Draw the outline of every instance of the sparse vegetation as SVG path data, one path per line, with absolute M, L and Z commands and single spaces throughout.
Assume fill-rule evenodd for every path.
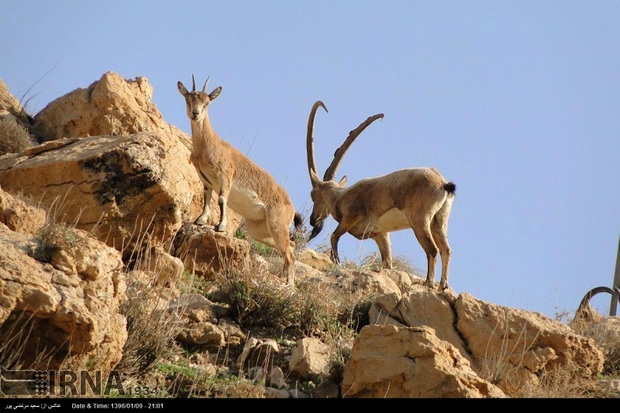
M 331 349 L 329 376 L 336 384 L 342 381 L 345 365 L 350 356 L 355 335 L 368 321 L 368 311 L 374 297 L 368 293 L 355 293 L 329 288 L 320 284 L 305 284 L 303 288 L 289 289 L 284 287 L 280 279 L 260 264 L 251 264 L 249 268 L 228 272 L 211 281 L 197 280 L 186 272 L 178 287 L 185 291 L 191 291 L 222 301 L 232 307 L 235 321 L 245 330 L 255 335 L 267 337 L 320 337 Z M 268 397 L 265 392 L 264 382 L 254 380 L 245 373 L 230 367 L 235 353 L 211 355 L 204 351 L 204 356 L 216 363 L 217 374 L 201 374 L 184 359 L 175 363 L 166 361 L 157 362 L 150 368 L 164 375 L 169 397 L 204 397 L 263 398 Z M 592 380 L 584 380 L 568 368 L 560 368 L 539 376 L 539 386 L 521 388 L 512 397 L 539 398 L 603 397 Z M 485 378 L 494 383 L 514 379 L 501 354 L 488 359 Z M 350 262 L 344 264 L 350 268 L 373 269 L 379 259 L 377 254 L 371 254 L 357 264 Z M 400 270 L 412 273 L 418 273 L 406 259 L 397 259 L 393 262 Z M 279 260 L 278 256 L 256 249 L 252 252 L 270 259 Z M 300 388 L 311 388 L 314 384 L 301 382 L 296 385 Z M 171 340 L 171 346 L 178 350 L 184 347 Z M 276 365 L 278 360 L 269 360 L 269 365 Z M 162 361 L 171 358 L 162 354 Z M 241 232 L 236 237 L 244 237 Z
M 30 136 L 27 128 L 20 124 L 11 120 L 0 117 L 0 156 L 9 153 L 18 153 L 31 146 Z
M 41 262 L 48 263 L 53 259 L 54 255 L 60 251 L 69 244 L 73 244 L 78 242 L 85 236 L 78 234 L 75 230 L 77 219 L 72 223 L 67 223 L 65 212 L 68 204 L 65 196 L 64 198 L 56 198 L 46 209 L 46 221 L 42 228 L 40 228 L 35 237 L 36 244 L 31 256 Z M 33 202 L 26 197 L 21 197 L 27 202 Z
M 207 346 L 182 344 L 178 339 L 183 314 L 169 310 L 165 289 L 173 288 L 182 293 L 199 294 L 230 309 L 229 317 L 250 337 L 276 338 L 282 349 L 291 349 L 300 337 L 317 337 L 330 348 L 329 379 L 338 384 L 343 380 L 345 366 L 351 355 L 354 338 L 361 328 L 369 323 L 369 309 L 375 297 L 365 290 L 353 292 L 320 283 L 307 282 L 293 289 L 285 286 L 264 261 L 251 259 L 245 269 L 229 269 L 210 281 L 186 271 L 170 287 L 167 275 L 149 271 L 139 266 L 141 253 L 146 247 L 138 244 L 126 269 L 127 298 L 120 308 L 126 318 L 128 336 L 123 349 L 123 357 L 115 369 L 121 372 L 125 384 L 154 389 L 146 393 L 131 395 L 138 397 L 270 398 L 266 385 L 269 379 L 259 371 L 287 364 L 285 353 L 272 355 L 262 363 L 243 369 L 235 364 L 244 342 L 215 350 Z M 578 374 L 567 367 L 540 374 L 538 386 L 518 388 L 513 397 L 544 398 L 605 397 L 594 381 L 580 379 Z M 62 222 L 63 200 L 58 200 L 48 211 L 48 222 L 37 235 L 36 257 L 46 263 L 61 249 L 79 242 L 83 235 L 71 225 Z M 3 337 L 10 337 L 0 344 L 0 364 L 4 367 L 27 368 L 19 363 L 27 349 L 24 343 L 35 327 L 29 320 L 19 320 L 14 316 L 2 326 Z M 506 348 L 503 354 L 490 354 L 481 372 L 482 377 L 495 384 L 519 379 L 507 359 L 513 349 Z M 604 376 L 617 378 L 620 364 L 615 347 L 602 347 L 606 357 Z M 344 265 L 351 269 L 378 270 L 378 254 L 369 254 L 358 263 L 348 262 Z M 576 332 L 594 338 L 597 343 L 606 340 L 589 324 L 572 325 Z M 252 252 L 280 266 L 278 255 L 255 248 Z M 398 269 L 412 273 L 417 272 L 407 260 L 397 258 L 394 262 Z M 293 381 L 293 387 L 309 391 L 317 385 L 311 381 Z M 140 243 L 148 243 L 146 236 Z M 52 357 L 42 353 L 38 357 Z M 240 231 L 236 237 L 245 237 Z

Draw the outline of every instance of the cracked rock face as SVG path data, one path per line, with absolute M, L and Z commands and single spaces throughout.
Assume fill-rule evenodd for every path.
M 118 249 L 131 245 L 132 241 L 148 232 L 150 241 L 168 249 L 175 234 L 185 222 L 193 222 L 202 211 L 203 188 L 195 168 L 189 161 L 191 138 L 177 128 L 165 122 L 160 112 L 151 100 L 153 89 L 145 77 L 128 80 L 113 72 L 108 72 L 87 88 L 79 88 L 53 101 L 36 115 L 33 129 L 43 144 L 29 148 L 20 154 L 14 154 L 0 159 L 0 186 L 11 192 L 21 192 L 47 204 L 58 220 L 73 223 L 79 228 L 92 232 L 97 238 Z M 216 199 L 212 199 L 212 223 L 217 219 L 218 211 Z M 232 226 L 239 222 L 238 214 L 230 213 Z
M 55 246 L 48 256 L 50 262 L 41 262 L 33 257 L 37 242 L 31 234 L 11 230 L 0 221 L 0 336 L 2 340 L 0 347 L 0 359 L 6 366 L 40 370 L 64 368 L 77 370 L 89 368 L 107 375 L 121 359 L 123 346 L 127 338 L 126 319 L 120 313 L 120 306 L 125 298 L 125 279 L 119 252 L 89 237 L 87 233 L 73 228 L 60 227 L 59 231 L 47 237 L 46 242 Z
M 200 214 L 202 201 L 202 186 L 192 165 L 188 162 L 189 152 L 186 147 L 168 135 L 148 131 L 125 137 L 102 136 L 51 142 L 16 155 L 3 158 L 0 162 L 0 186 L 8 191 L 21 192 L 47 204 L 55 218 L 75 224 L 78 228 L 88 231 L 111 246 L 128 245 L 133 237 L 149 230 L 154 240 L 168 246 L 182 224 Z
M 453 383 L 442 377 L 435 378 L 446 389 L 447 384 L 454 385 L 455 397 L 493 397 L 488 383 L 484 384 L 485 392 L 480 392 L 480 376 L 493 377 L 497 371 L 502 379 L 493 381 L 502 391 L 509 395 L 525 385 L 538 385 L 540 374 L 559 368 L 574 368 L 586 377 L 594 377 L 602 371 L 604 357 L 592 339 L 575 333 L 570 327 L 540 314 L 493 304 L 478 300 L 465 292 L 457 296 L 452 292 L 434 293 L 420 285 L 415 285 L 400 297 L 389 295 L 378 297 L 369 312 L 371 324 L 393 327 L 397 330 L 376 331 L 361 335 L 356 345 L 378 349 L 379 342 L 373 338 L 375 334 L 391 336 L 381 338 L 381 347 L 390 348 L 390 354 L 379 357 L 363 352 L 356 355 L 355 344 L 352 359 L 345 369 L 345 380 L 350 383 L 349 393 L 377 397 L 389 382 L 392 397 L 432 397 L 434 388 L 427 388 L 426 396 L 420 396 L 417 389 L 427 386 L 428 376 L 411 374 L 411 369 L 420 369 L 420 359 L 429 358 L 439 367 L 438 371 L 447 371 L 456 364 L 470 366 L 476 377 L 467 374 Z M 450 344 L 451 348 L 456 349 L 459 357 L 443 357 L 453 351 L 441 355 L 440 346 L 423 344 L 430 338 Z M 419 353 L 410 353 L 413 346 L 421 346 L 426 350 Z M 416 329 L 430 328 L 432 334 L 420 334 Z M 397 355 L 391 352 L 401 346 L 405 347 Z M 411 367 L 403 373 L 403 365 L 408 363 Z M 372 376 L 364 377 L 369 372 L 373 372 Z
M 115 72 L 107 72 L 98 80 L 86 88 L 79 88 L 55 100 L 49 104 L 35 116 L 34 130 L 38 138 L 42 141 L 56 140 L 67 137 L 80 137 L 102 135 L 131 135 L 145 131 L 158 131 L 172 135 L 179 139 L 184 139 L 185 135 L 181 130 L 166 123 L 161 114 L 152 100 L 153 89 L 146 77 L 138 77 L 134 80 L 125 79 Z

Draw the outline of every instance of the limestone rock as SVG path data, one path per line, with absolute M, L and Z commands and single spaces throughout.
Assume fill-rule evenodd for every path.
M 322 271 L 326 270 L 334 265 L 329 256 L 325 254 L 315 251 L 311 249 L 305 249 L 298 254 L 297 259 L 301 262 L 314 268 Z
M 166 123 L 156 106 L 152 101 L 153 89 L 146 77 L 138 77 L 134 80 L 127 80 L 115 72 L 107 72 L 97 81 L 86 88 L 79 88 L 51 102 L 35 116 L 34 130 L 41 141 L 46 141 L 69 137 L 81 137 L 103 135 L 125 136 L 143 132 L 153 132 L 168 135 L 173 139 L 190 143 L 186 134 L 177 128 Z
M 5 343 L 12 342 L 11 350 L 21 353 L 19 360 L 21 367 L 27 369 L 95 369 L 107 375 L 121 359 L 123 346 L 127 337 L 125 317 L 120 314 L 120 306 L 125 298 L 125 284 L 120 253 L 95 240 L 88 238 L 87 234 L 75 229 L 63 234 L 65 243 L 50 239 L 46 242 L 54 242 L 56 247 L 51 255 L 51 264 L 39 262 L 30 256 L 37 243 L 33 237 L 27 234 L 10 231 L 5 225 L 0 224 L 0 335 Z
M 347 398 L 478 398 L 485 397 L 500 398 L 506 396 L 501 390 L 492 384 L 480 378 L 457 349 L 449 343 L 439 339 L 431 327 L 405 327 L 370 325 L 362 329 L 353 346 L 351 357 L 346 363 L 342 387 L 342 397 Z
M 254 337 L 250 337 L 246 342 L 241 353 L 236 360 L 236 366 L 242 370 L 245 368 L 251 369 L 257 367 L 268 370 L 272 364 L 274 355 L 280 352 L 279 347 L 275 340 L 270 339 L 266 340 L 260 340 Z
M 561 367 L 578 370 L 586 378 L 592 378 L 602 371 L 603 357 L 593 340 L 577 334 L 568 326 L 539 314 L 492 304 L 477 300 L 467 293 L 462 293 L 457 297 L 450 291 L 439 293 L 427 289 L 422 286 L 414 286 L 399 299 L 394 293 L 379 297 L 373 304 L 369 313 L 371 323 L 403 327 L 431 326 L 439 339 L 451 343 L 481 377 L 489 377 L 507 394 L 513 394 L 525 386 L 535 386 L 539 384 L 538 375 Z
M 604 359 L 602 352 L 598 349 L 593 339 L 577 334 L 567 325 L 538 313 L 500 306 L 478 300 L 466 293 L 461 293 L 454 306 L 458 320 L 456 326 L 459 332 L 467 342 L 474 360 L 481 370 L 499 366 L 503 371 L 504 380 L 497 384 L 509 393 L 515 388 L 538 383 L 537 375 L 544 371 L 549 372 L 560 367 L 581 373 L 583 378 L 594 378 L 602 371 Z
M 298 378 L 317 380 L 315 379 L 327 377 L 329 373 L 329 360 L 330 354 L 329 347 L 316 338 L 309 337 L 298 340 L 297 345 L 293 351 L 289 365 L 289 371 Z
M 585 321 L 578 319 L 572 321 L 569 325 L 572 329 L 578 333 L 588 337 L 592 337 L 605 356 L 604 364 L 608 370 L 614 370 L 620 363 L 620 317 L 614 316 L 603 317 L 597 313 L 598 316 L 590 321 Z
M 189 272 L 197 276 L 211 279 L 218 273 L 224 270 L 241 269 L 246 266 L 250 253 L 250 245 L 246 240 L 238 239 L 203 226 L 187 225 L 178 232 L 175 242 L 176 247 L 175 255 L 181 258 Z
M 145 132 L 130 136 L 101 136 L 52 142 L 33 148 L 31 152 L 7 156 L 0 158 L 0 184 L 6 191 L 23 193 L 38 198 L 49 207 L 57 220 L 70 222 L 79 228 L 89 231 L 97 238 L 118 249 L 128 246 L 139 239 L 148 239 L 167 247 L 182 224 L 193 219 L 200 214 L 202 206 L 202 187 L 194 167 L 189 162 L 189 150 L 169 135 Z
M 46 214 L 44 210 L 33 206 L 23 201 L 0 189 L 0 222 L 6 225 L 11 231 L 25 232 L 34 234 L 45 225 L 46 219 Z
M 18 100 L 9 90 L 6 84 L 0 79 L 0 112 L 6 111 L 16 118 L 21 123 L 26 125 L 30 124 L 30 119 L 29 117 Z

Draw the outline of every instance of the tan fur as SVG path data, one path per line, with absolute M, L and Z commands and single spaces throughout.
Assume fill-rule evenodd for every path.
M 187 114 L 191 122 L 193 146 L 190 159 L 196 168 L 205 188 L 205 199 L 203 213 L 196 219 L 196 224 L 205 224 L 210 214 L 209 207 L 213 192 L 217 193 L 220 212 L 220 221 L 215 227 L 215 231 L 225 231 L 227 222 L 226 211 L 227 206 L 245 218 L 246 229 L 253 239 L 276 249 L 284 259 L 283 273 L 286 277 L 289 285 L 294 284 L 294 242 L 290 240 L 290 226 L 297 214 L 287 193 L 273 178 L 268 172 L 254 163 L 237 149 L 219 137 L 211 126 L 208 114 L 208 106 L 221 92 L 221 87 L 216 88 L 209 94 L 205 93 L 208 79 L 201 92 L 197 92 L 193 81 L 193 89 L 190 93 L 181 82 L 177 83 L 179 91 L 184 97 L 186 102 Z
M 332 260 L 339 263 L 338 248 L 339 237 L 348 232 L 359 240 L 371 238 L 376 242 L 380 252 L 383 268 L 392 268 L 391 244 L 388 233 L 408 228 L 412 228 L 427 257 L 427 276 L 425 284 L 433 289 L 438 251 L 441 256 L 442 270 L 440 285 L 441 290 L 448 288 L 448 276 L 451 251 L 447 237 L 448 221 L 455 193 L 455 185 L 447 180 L 434 168 L 410 168 L 396 171 L 379 177 L 364 179 L 346 189 L 346 176 L 339 182 L 333 180 L 337 167 L 348 148 L 361 132 L 373 121 L 383 117 L 382 114 L 369 118 L 351 133 L 343 145 L 336 151 L 335 156 L 323 179 L 317 175 L 314 155 L 312 131 L 315 114 L 318 107 L 326 107 L 319 101 L 313 106 L 309 120 L 307 140 L 308 165 L 312 186 L 311 197 L 314 204 L 309 223 L 314 227 L 311 238 L 319 233 L 326 218 L 331 215 L 339 224 L 331 236 Z

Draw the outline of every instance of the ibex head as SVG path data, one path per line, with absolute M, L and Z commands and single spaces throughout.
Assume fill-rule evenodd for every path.
M 190 93 L 181 81 L 177 82 L 177 86 L 180 93 L 184 96 L 186 103 L 187 114 L 190 119 L 194 121 L 201 121 L 211 101 L 218 97 L 221 92 L 222 88 L 221 86 L 217 87 L 209 94 L 206 93 L 206 88 L 210 78 L 207 78 L 201 92 L 196 91 L 196 88 L 194 76 L 192 74 L 192 90 Z
M 324 221 L 329 215 L 329 204 L 336 198 L 336 194 L 345 189 L 347 178 L 345 175 L 338 183 L 334 179 L 338 168 L 345 154 L 351 145 L 364 129 L 377 119 L 382 119 L 384 115 L 378 114 L 368 118 L 355 129 L 351 131 L 343 144 L 334 152 L 334 158 L 329 166 L 326 170 L 322 181 L 320 178 L 317 171 L 314 153 L 314 143 L 313 136 L 314 118 L 319 107 L 321 107 L 327 112 L 325 105 L 321 101 L 317 101 L 313 106 L 310 113 L 307 130 L 307 156 L 309 173 L 312 185 L 311 196 L 313 203 L 313 209 L 310 218 L 310 224 L 313 228 L 309 240 L 311 240 L 320 233 L 324 225 Z

